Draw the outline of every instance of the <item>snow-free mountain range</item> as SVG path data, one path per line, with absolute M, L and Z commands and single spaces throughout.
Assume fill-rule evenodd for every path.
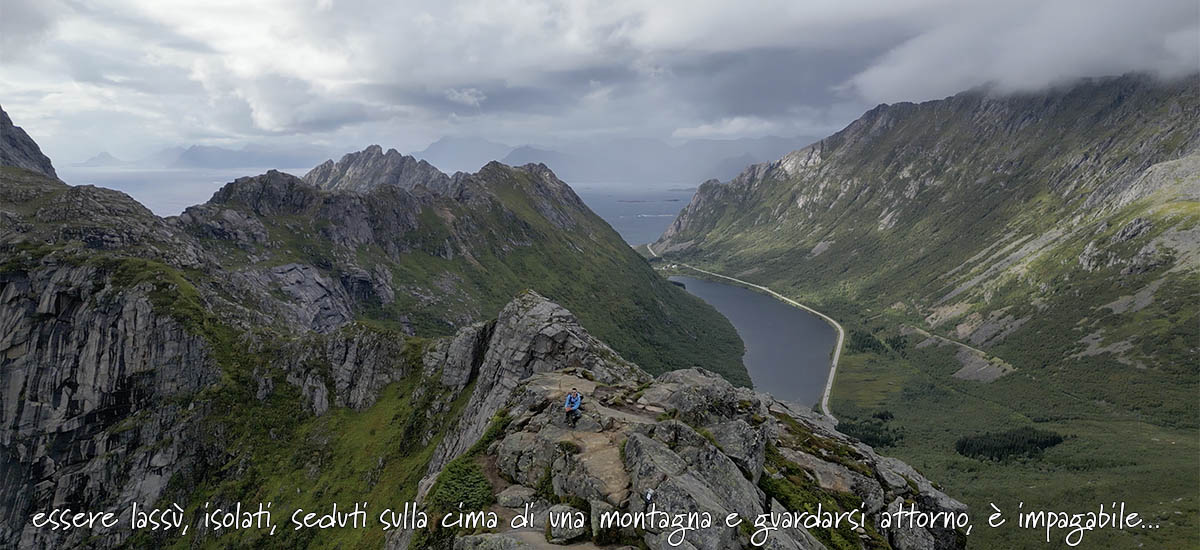
M 1163 80 L 1143 74 L 1085 80 L 1034 93 L 1004 93 L 984 87 L 935 101 L 877 106 L 841 131 L 772 162 L 752 165 L 730 181 L 707 181 L 653 247 L 668 263 L 681 261 L 762 285 L 830 314 L 846 327 L 848 346 L 832 393 L 841 429 L 888 446 L 978 509 L 1000 499 L 1082 510 L 1117 498 L 1161 520 L 1165 527 L 1133 533 L 1089 535 L 1088 547 L 1186 547 L 1199 545 L 1197 431 L 1200 427 L 1200 112 L 1200 76 Z M 1012 531 L 986 530 L 971 539 L 984 547 L 1016 547 L 1025 544 Z M 994 462 L 981 464 L 971 453 L 983 446 Z
M 769 548 L 962 548 L 964 537 L 957 529 L 880 527 L 879 516 L 904 505 L 960 514 L 965 508 L 912 468 L 838 432 L 826 417 L 749 389 L 737 333 L 717 312 L 660 276 L 543 164 L 512 167 L 493 161 L 474 173 L 409 181 L 394 176 L 421 162 L 408 158 L 386 161 L 387 154 L 373 148 L 322 166 L 302 178 L 275 171 L 238 179 L 178 216 L 161 219 L 121 192 L 58 181 L 47 158 L 5 117 L 0 184 L 0 512 L 0 546 L 18 548 L 211 548 L 264 546 L 295 548 L 513 548 L 587 541 L 602 547 L 670 548 L 665 527 L 601 529 L 594 518 L 607 509 L 642 511 L 647 493 L 661 510 L 746 517 L 821 504 L 824 510 L 861 509 L 864 525 L 777 531 Z M 50 509 L 111 510 L 178 504 L 192 518 L 205 507 L 272 501 L 281 515 L 367 501 L 373 513 L 414 499 L 436 516 L 463 505 L 510 516 L 524 509 L 583 513 L 586 526 L 491 533 L 457 530 L 307 529 L 205 531 L 39 530 L 28 519 Z M 718 527 L 693 534 L 691 548 L 743 548 L 750 530 Z M 588 403 L 578 425 L 567 428 L 557 404 L 570 386 L 587 391 Z
M 672 144 L 662 140 L 622 138 L 581 140 L 544 145 L 526 145 L 514 146 L 474 137 L 443 137 L 422 150 L 403 156 L 425 161 L 448 175 L 458 172 L 472 173 L 495 159 L 507 165 L 545 164 L 566 181 L 671 184 L 700 181 L 712 177 L 726 179 L 733 177 L 749 164 L 771 160 L 816 140 L 810 137 L 781 138 L 773 137 L 730 139 L 695 139 Z M 170 168 L 174 169 L 289 168 L 315 166 L 326 158 L 340 154 L 326 146 L 270 146 L 258 144 L 235 148 L 206 145 L 165 148 L 147 157 L 132 161 L 119 159 L 107 152 L 102 152 L 84 161 L 72 164 L 72 168 L 126 168 L 131 169 Z

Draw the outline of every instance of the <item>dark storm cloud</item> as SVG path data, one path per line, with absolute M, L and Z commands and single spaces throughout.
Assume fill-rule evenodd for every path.
M 672 86 L 697 107 L 697 112 L 706 117 L 748 116 L 767 117 L 785 115 L 800 105 L 827 105 L 847 99 L 847 94 L 836 89 L 838 85 L 855 75 L 858 70 L 881 52 L 816 52 L 787 49 L 760 48 L 746 51 L 717 53 L 683 61 L 672 66 L 671 72 L 676 81 Z
M 938 98 L 988 82 L 1003 90 L 1030 90 L 1081 77 L 1147 71 L 1170 76 L 1197 70 L 1200 60 L 1200 4 L 1190 0 L 1135 3 L 1112 0 L 1018 0 L 995 2 L 945 0 L 700 2 L 693 0 L 662 0 L 648 3 L 619 0 L 433 1 L 341 0 L 228 2 L 121 0 L 100 5 L 74 0 L 5 0 L 0 17 L 1 94 L 12 113 L 47 129 L 39 136 L 50 150 L 81 159 L 102 148 L 143 149 L 194 139 L 229 144 L 268 136 L 337 145 L 382 142 L 413 150 L 443 134 L 474 135 L 511 142 L 551 142 L 563 136 L 725 137 L 814 134 L 832 132 L 875 103 Z M 72 127 L 108 127 L 106 136 L 69 131 Z
M 358 89 L 364 97 L 394 105 L 399 105 L 420 109 L 430 114 L 445 116 L 451 115 L 470 116 L 481 114 L 486 110 L 490 114 L 504 113 L 519 114 L 554 114 L 562 112 L 576 96 L 575 87 L 555 88 L 532 86 L 510 86 L 503 82 L 494 81 L 484 82 L 468 82 L 453 87 L 437 88 L 390 85 L 365 85 Z
M 559 115 L 572 108 L 583 98 L 602 88 L 612 89 L 619 96 L 646 84 L 639 73 L 621 60 L 613 60 L 613 64 L 608 64 L 544 72 L 524 83 L 514 83 L 504 79 L 473 80 L 464 79 L 452 86 L 435 87 L 407 82 L 390 84 L 370 83 L 356 87 L 353 95 L 390 104 L 416 107 L 441 115 L 457 114 L 464 116 L 488 113 Z
M 15 59 L 39 45 L 51 29 L 54 18 L 52 6 L 46 3 L 22 1 L 6 2 L 0 5 L 0 60 Z

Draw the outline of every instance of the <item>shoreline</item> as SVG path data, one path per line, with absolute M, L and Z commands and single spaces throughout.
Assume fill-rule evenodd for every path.
M 735 282 L 740 284 L 763 292 L 785 303 L 804 310 L 817 316 L 833 327 L 837 333 L 837 339 L 835 346 L 830 369 L 820 403 L 822 413 L 836 425 L 838 421 L 829 408 L 829 401 L 844 340 L 844 329 L 838 322 L 821 312 L 785 296 L 767 287 L 699 268 L 680 262 L 676 262 L 677 264 L 702 273 Z M 644 245 L 653 258 L 662 258 L 653 249 L 651 243 Z

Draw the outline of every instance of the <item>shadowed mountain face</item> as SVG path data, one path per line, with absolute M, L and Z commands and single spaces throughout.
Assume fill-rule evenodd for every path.
M 706 182 L 654 246 L 669 259 L 683 259 L 811 301 L 847 325 L 851 368 L 841 369 L 833 400 L 838 417 L 867 416 L 882 407 L 894 412 L 912 440 L 902 456 L 929 456 L 930 448 L 954 449 L 956 437 L 1008 429 L 1034 422 L 1079 437 L 1063 445 L 1054 459 L 1027 468 L 986 467 L 986 478 L 948 473 L 971 468 L 950 451 L 938 455 L 938 477 L 956 490 L 995 486 L 993 493 L 974 493 L 973 507 L 1006 491 L 1015 500 L 1021 488 L 1037 483 L 1045 500 L 1063 506 L 1087 502 L 1074 490 L 1083 483 L 1153 506 L 1175 487 L 1196 484 L 1194 453 L 1189 468 L 1178 462 L 1187 450 L 1122 454 L 1127 441 L 1145 437 L 1194 439 L 1199 418 L 1196 289 L 1200 287 L 1200 77 L 1165 82 L 1138 76 L 1092 80 L 1037 94 L 999 95 L 977 90 L 922 104 L 881 105 L 832 136 L 771 163 L 752 165 L 730 183 Z M 1195 522 L 1147 543 L 1166 546 L 1194 544 Z M 1097 453 L 1116 453 L 1109 463 L 1081 465 Z M 1195 495 L 1180 496 L 1179 510 L 1195 509 Z M 1039 481 L 1048 468 L 1061 481 L 1044 487 Z M 1123 545 L 1115 539 L 1099 542 L 1099 547 Z
M 0 108 L 0 166 L 8 166 L 24 168 L 57 179 L 57 175 L 50 160 L 43 154 L 38 146 L 22 128 L 14 125 L 8 114 Z
M 426 161 L 447 173 L 452 173 L 460 171 L 469 172 L 477 170 L 489 162 L 502 159 L 512 150 L 512 146 L 479 138 L 464 136 L 460 137 L 442 137 L 422 150 L 412 153 L 414 157 Z M 526 163 L 507 163 L 513 165 Z
M 201 507 L 203 503 L 274 502 L 277 508 L 320 510 L 335 502 L 395 503 L 421 498 L 438 511 L 448 503 L 486 495 L 485 507 L 508 485 L 485 477 L 479 461 L 515 480 L 549 479 L 522 491 L 539 510 L 561 502 L 624 507 L 626 495 L 654 488 L 674 506 L 717 514 L 773 510 L 803 491 L 832 506 L 863 502 L 872 518 L 906 499 L 952 513 L 964 509 L 910 468 L 836 432 L 823 417 L 735 385 L 700 368 L 653 380 L 651 373 L 704 365 L 733 381 L 746 383 L 738 335 L 715 311 L 661 278 L 544 166 L 489 164 L 475 174 L 458 174 L 444 190 L 398 183 L 389 170 L 412 160 L 398 159 L 375 173 L 368 163 L 343 162 L 336 184 L 356 191 L 328 190 L 279 171 L 238 179 L 176 218 L 159 218 L 123 193 L 90 186 L 71 186 L 24 167 L 0 166 L 0 488 L 0 546 L 22 548 L 155 548 L 212 544 L 236 546 L 450 548 L 453 529 L 410 542 L 409 532 L 357 529 L 199 532 L 50 530 L 31 527 L 30 515 L 67 503 L 79 510 L 128 510 L 131 505 Z M 793 530 L 780 536 L 804 549 L 859 535 L 903 548 L 960 548 L 963 539 L 950 530 L 876 530 L 868 526 L 862 533 Z M 554 414 L 564 384 L 590 390 L 577 461 L 549 459 L 561 446 L 561 416 Z M 732 528 L 710 536 L 726 544 L 746 537 Z M 663 539 L 660 529 L 636 534 L 649 545 Z M 806 466 L 823 472 L 819 483 L 800 473 Z M 668 479 L 680 466 L 697 474 Z M 372 149 L 357 158 L 386 156 Z

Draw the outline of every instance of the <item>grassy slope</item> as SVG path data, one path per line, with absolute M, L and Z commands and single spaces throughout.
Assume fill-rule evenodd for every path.
M 227 509 L 240 502 L 245 510 L 271 501 L 276 535 L 255 528 L 177 537 L 142 531 L 127 544 L 133 548 L 254 548 L 259 547 L 380 548 L 386 535 L 375 520 L 385 508 L 401 509 L 404 503 L 415 498 L 417 483 L 425 472 L 433 450 L 453 426 L 471 392 L 469 387 L 450 403 L 437 382 L 423 379 L 420 358 L 425 341 L 391 329 L 350 324 L 341 331 L 374 331 L 403 349 L 393 359 L 412 374 L 384 388 L 375 404 L 361 412 L 335 407 L 320 417 L 302 410 L 299 390 L 283 380 L 287 373 L 278 362 L 285 346 L 300 344 L 321 348 L 323 336 L 307 335 L 298 341 L 263 328 L 246 334 L 230 327 L 206 308 L 192 281 L 204 283 L 202 275 L 187 274 L 157 262 L 106 255 L 70 259 L 92 264 L 118 288 L 153 282 L 151 297 L 156 310 L 170 315 L 209 341 L 222 374 L 221 382 L 192 398 L 193 410 L 205 427 L 201 435 L 214 454 L 198 457 L 198 468 L 171 479 L 161 502 L 181 502 L 190 518 L 197 518 L 206 510 Z M 334 502 L 344 512 L 358 502 L 368 503 L 368 529 L 293 530 L 288 518 L 298 509 L 326 515 Z M 274 379 L 274 389 L 264 401 L 255 396 L 259 378 Z M 133 416 L 110 429 L 131 429 L 139 419 Z
M 321 235 L 324 221 L 307 216 L 275 216 L 262 219 L 281 248 L 265 250 L 275 265 L 297 261 L 320 267 L 334 276 L 347 260 L 371 271 L 378 265 L 390 271 L 397 290 L 395 303 L 387 305 L 365 305 L 356 312 L 362 322 L 396 328 L 400 318 L 407 318 L 422 337 L 451 335 L 463 319 L 483 320 L 491 318 L 518 293 L 529 287 L 572 310 L 592 333 L 653 374 L 696 365 L 717 372 L 739 386 L 751 384 L 741 360 L 743 345 L 733 326 L 711 306 L 657 277 L 644 259 L 626 245 L 610 226 L 587 209 L 571 213 L 578 226 L 565 230 L 555 227 L 538 211 L 532 195 L 535 184 L 526 172 L 507 168 L 503 178 L 493 174 L 488 186 L 500 202 L 486 212 L 449 200 L 438 200 L 420 213 L 418 229 L 402 237 L 414 247 L 396 258 L 373 244 L 351 251 L 336 247 Z M 438 248 L 455 234 L 465 232 L 455 224 L 467 219 L 476 226 L 471 259 L 459 256 L 448 259 L 438 254 Z M 224 261 L 232 266 L 245 265 L 240 251 L 231 250 Z M 530 245 L 512 246 L 508 239 L 516 234 L 529 239 Z
M 1074 180 L 1086 191 L 1099 181 L 1067 170 L 1085 150 L 1118 169 L 1133 159 L 1167 160 L 1181 154 L 1194 129 L 1165 121 L 1170 101 L 1159 101 L 1127 118 L 1076 135 L 1077 127 L 1105 117 L 1112 97 L 1082 96 L 1045 124 L 1051 131 L 1027 127 L 992 141 L 972 133 L 977 121 L 932 108 L 892 121 L 891 132 L 839 160 L 842 170 L 797 183 L 769 179 L 727 205 L 713 205 L 700 230 L 679 239 L 703 238 L 702 246 L 684 256 L 691 262 L 760 283 L 812 304 L 841 321 L 848 331 L 870 331 L 882 341 L 899 335 L 902 325 L 923 326 L 955 339 L 954 321 L 931 328 L 924 319 L 937 305 L 965 304 L 954 319 L 1001 310 L 1029 321 L 986 351 L 1016 366 L 1018 371 L 988 385 L 949 377 L 960 365 L 948 347 L 844 355 L 834 390 L 833 409 L 841 416 L 863 417 L 887 409 L 905 435 L 896 448 L 883 450 L 909 462 L 971 505 L 979 522 L 989 502 L 1082 512 L 1117 499 L 1163 524 L 1161 529 L 1089 534 L 1087 547 L 1186 547 L 1198 544 L 1198 381 L 1196 345 L 1198 275 L 1194 267 L 1171 271 L 1171 261 L 1140 274 L 1120 275 L 1121 265 L 1084 272 L 1077 259 L 1089 241 L 1104 242 L 1136 216 L 1152 221 L 1152 231 L 1109 250 L 1126 259 L 1163 232 L 1200 226 L 1200 203 L 1153 196 L 1114 212 L 1064 223 L 1086 192 L 1065 193 L 1055 187 Z M 1072 437 L 1039 458 L 990 463 L 956 455 L 953 444 L 960 436 L 1035 424 Z M 938 301 L 971 276 L 984 273 L 984 250 L 996 251 L 1023 237 L 1079 227 L 1012 270 L 985 277 L 983 283 L 943 303 Z M 926 185 L 933 181 L 938 192 L 917 194 L 889 230 L 879 231 L 882 216 L 906 183 L 904 172 Z M 1028 546 L 1040 540 L 1035 532 L 983 529 L 969 539 L 975 548 Z M 815 186 L 833 184 L 832 195 L 850 190 L 815 219 L 781 207 L 813 194 Z M 1124 358 L 1145 368 L 1124 364 L 1113 354 L 1071 357 L 1086 348 L 1079 340 L 1100 330 L 1104 345 L 1127 340 L 1134 345 Z M 1100 307 L 1156 281 L 1162 284 L 1151 303 L 1141 311 L 1117 314 Z M 807 254 L 820 240 L 836 242 L 815 259 Z

